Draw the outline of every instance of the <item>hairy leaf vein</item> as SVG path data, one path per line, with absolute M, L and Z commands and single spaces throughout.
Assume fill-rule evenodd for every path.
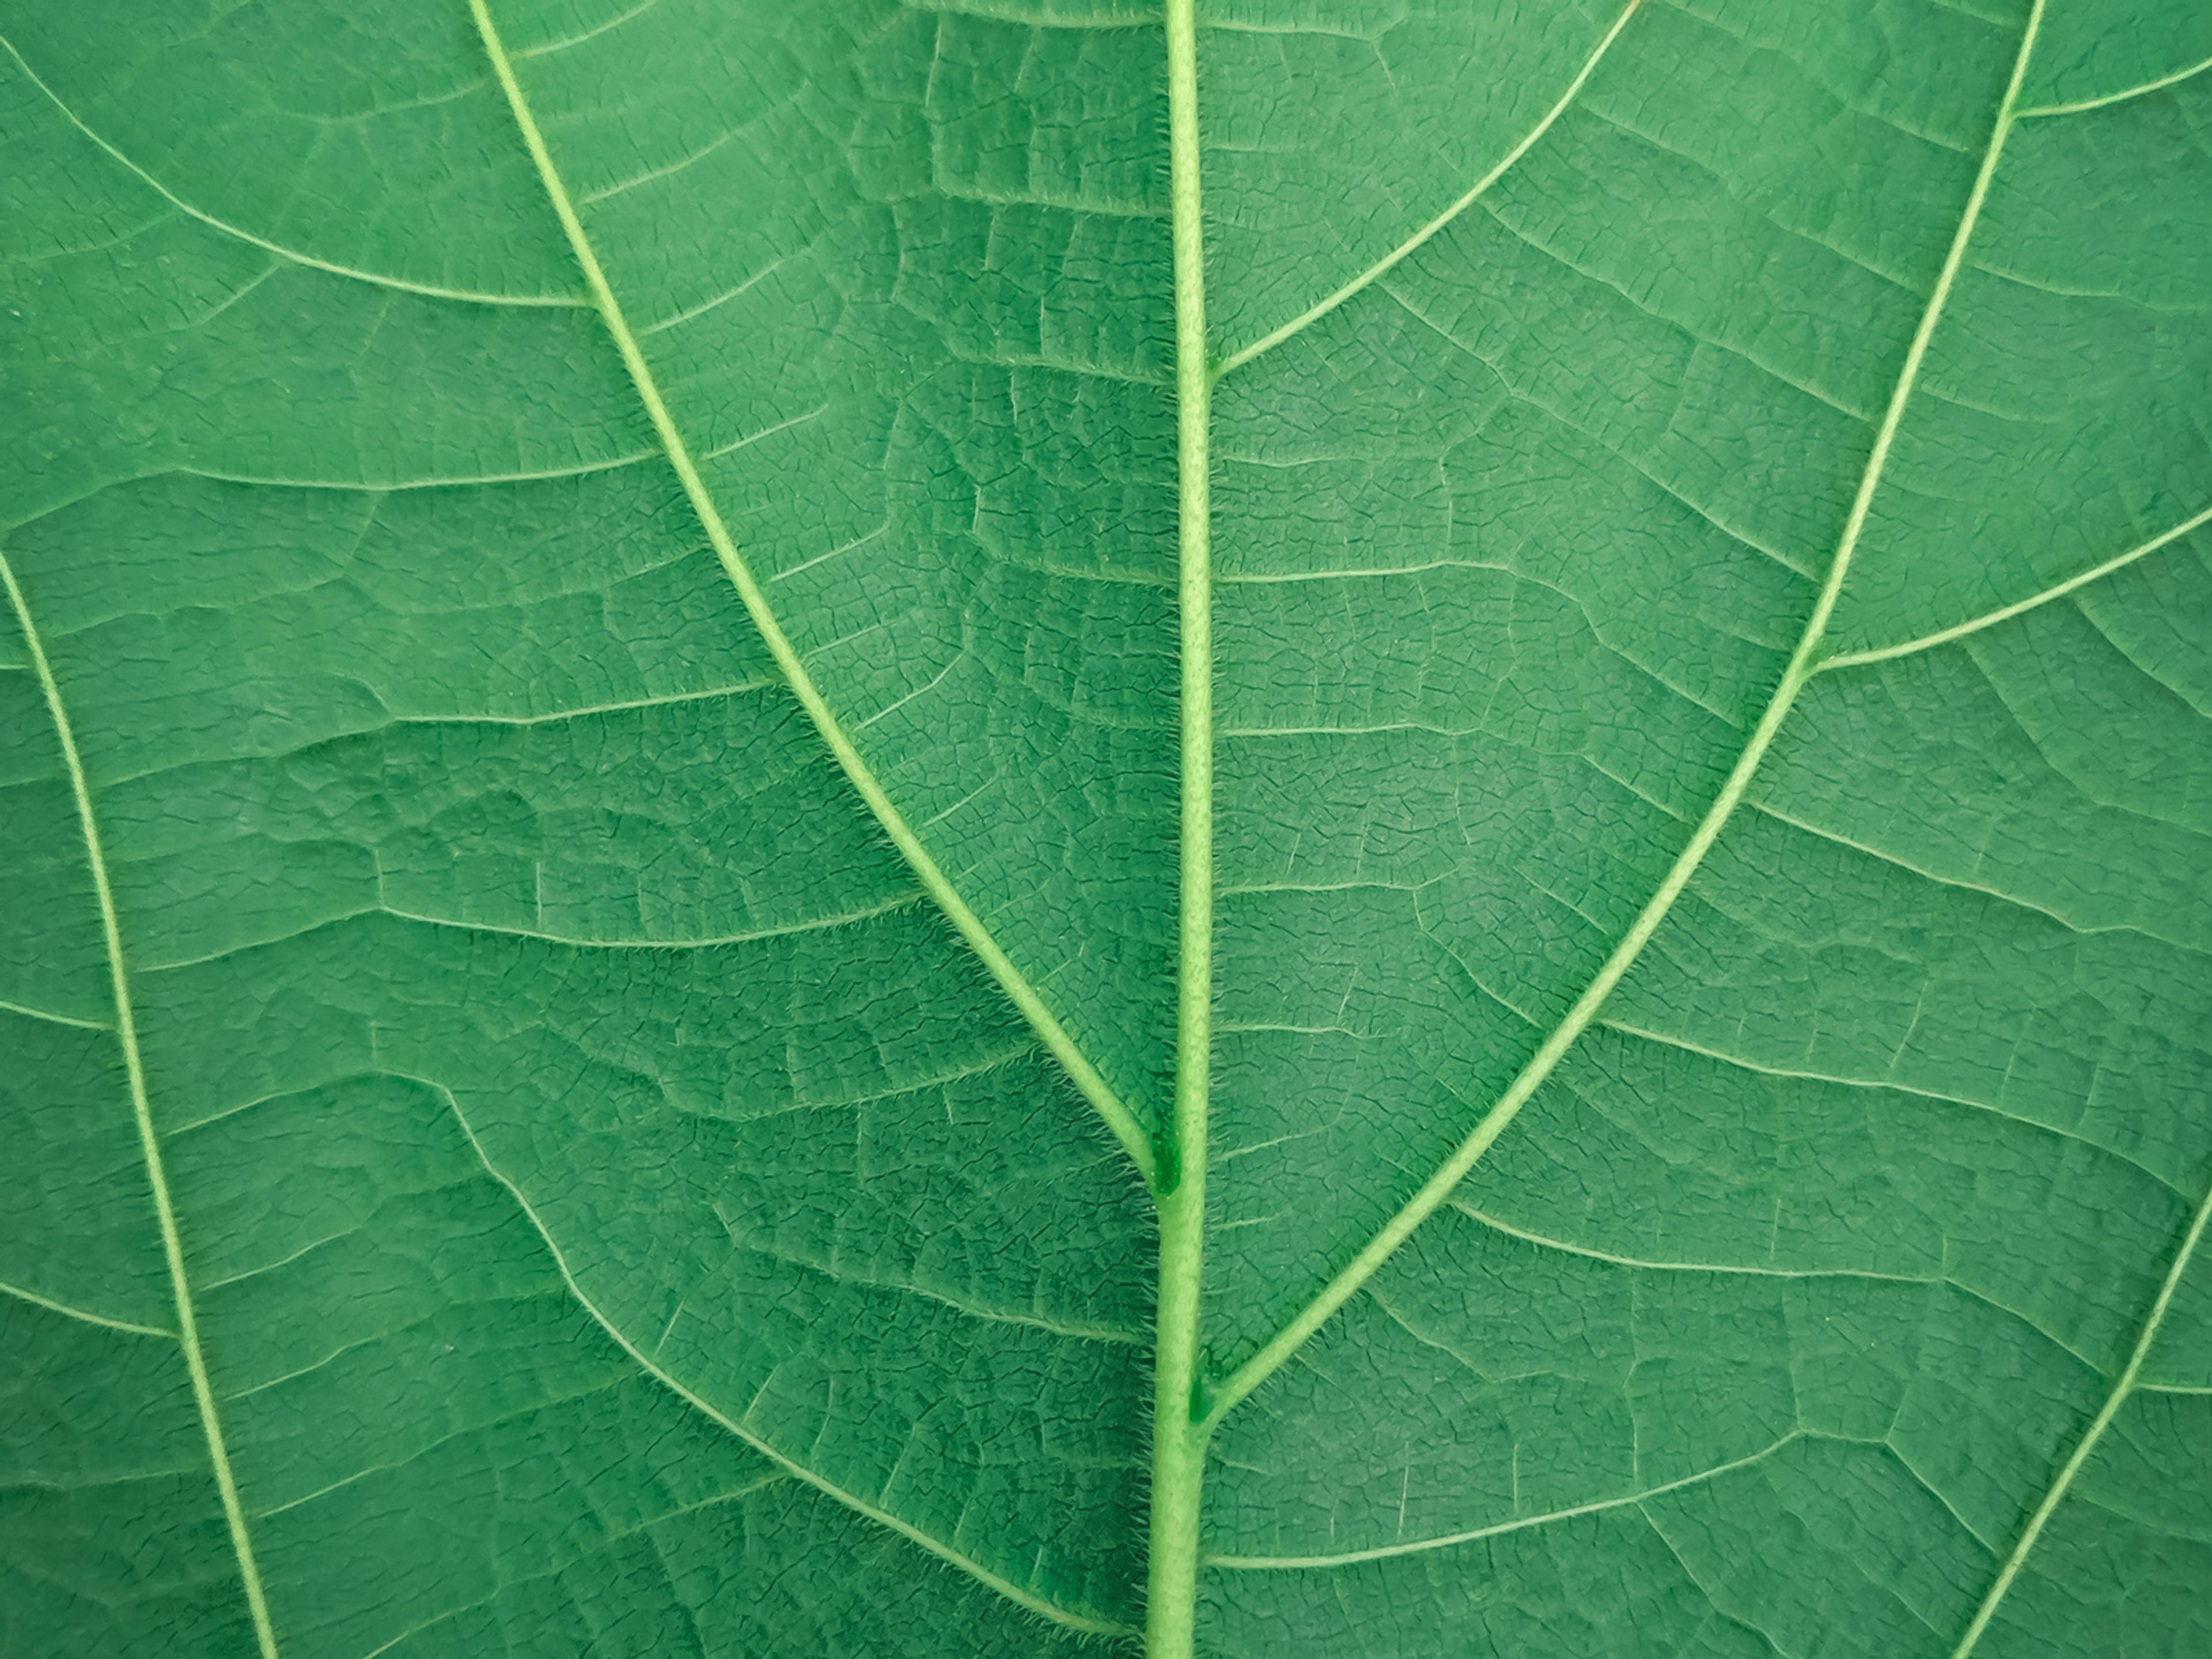
M 781 672 L 856 790 L 927 889 L 1123 1146 L 1148 1183 L 1158 1178 L 1152 1146 L 1133 1115 L 1084 1053 L 942 871 L 891 800 L 820 691 L 738 548 L 662 394 L 603 269 L 536 120 L 484 0 L 470 0 L 470 10 L 524 141 L 605 323 L 653 427 L 720 561 Z

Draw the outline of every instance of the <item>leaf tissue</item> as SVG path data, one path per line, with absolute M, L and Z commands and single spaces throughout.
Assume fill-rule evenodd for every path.
M 0 1652 L 28 1659 L 2188 1659 L 2212 1631 L 2212 8 L 2159 0 L 0 0 Z

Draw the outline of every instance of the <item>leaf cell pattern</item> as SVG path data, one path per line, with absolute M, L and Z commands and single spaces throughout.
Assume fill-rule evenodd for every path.
M 2 6 L 0 587 L 0 1650 L 27 1655 L 1017 1656 L 1869 1655 L 2086 1659 L 2212 1646 L 2212 20 L 2180 0 L 1401 0 L 477 1 Z

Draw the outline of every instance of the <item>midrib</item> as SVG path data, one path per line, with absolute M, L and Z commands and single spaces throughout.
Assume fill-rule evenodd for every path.
M 88 781 L 66 706 L 22 588 L 4 551 L 0 551 L 0 586 L 4 586 L 50 714 L 70 787 L 94 891 L 110 974 L 115 1035 L 124 1060 L 130 1097 L 177 1314 L 177 1332 L 261 1658 L 279 1659 L 276 1639 L 198 1334 L 196 1310 L 157 1131 L 153 1122 L 117 908 Z

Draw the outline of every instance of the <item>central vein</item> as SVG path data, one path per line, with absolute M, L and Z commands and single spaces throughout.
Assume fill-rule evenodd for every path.
M 1159 1159 L 1159 1256 L 1146 1635 L 1149 1659 L 1188 1659 L 1193 1651 L 1200 1493 L 1207 1429 L 1200 1423 L 1199 1340 L 1212 1012 L 1213 723 L 1209 464 L 1209 369 L 1205 308 L 1194 0 L 1165 0 L 1178 437 L 1181 787 L 1177 1025 L 1175 1092 L 1169 1140 Z

